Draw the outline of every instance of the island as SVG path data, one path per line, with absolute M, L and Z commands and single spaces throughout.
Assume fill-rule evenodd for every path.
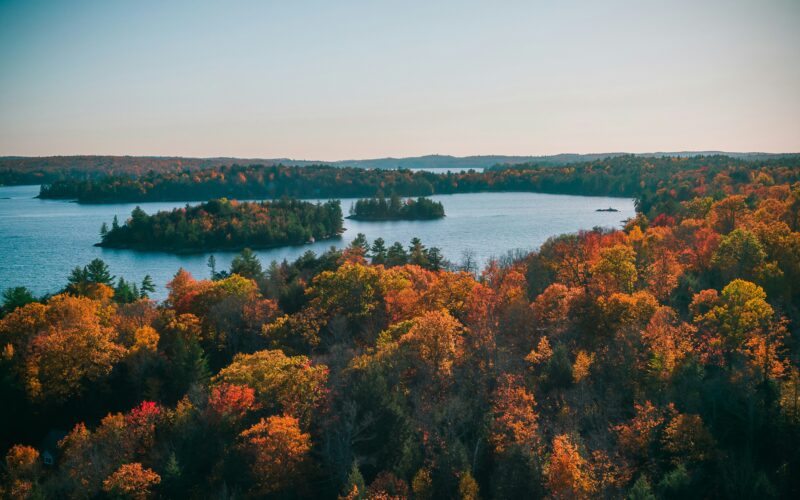
M 349 219 L 364 221 L 420 220 L 433 220 L 445 217 L 444 207 L 440 202 L 436 202 L 424 197 L 403 200 L 397 195 L 390 196 L 388 200 L 380 194 L 372 198 L 360 199 L 351 206 Z
M 259 202 L 242 202 L 220 198 L 196 205 L 159 212 L 149 215 L 139 207 L 135 208 L 126 222 L 120 225 L 115 217 L 110 229 L 105 222 L 100 230 L 102 241 L 96 246 L 112 248 L 126 248 L 140 250 L 154 250 L 183 253 L 213 250 L 240 250 L 244 248 L 258 249 L 300 244 L 339 237 L 343 230 L 342 212 L 339 200 L 322 203 L 314 203 L 290 199 Z
M 596 209 L 596 212 L 619 212 L 619 210 L 611 207 L 607 208 L 600 208 Z

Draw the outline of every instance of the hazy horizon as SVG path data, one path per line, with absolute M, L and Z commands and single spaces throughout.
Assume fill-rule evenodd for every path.
M 195 156 L 175 154 L 164 155 L 152 154 L 100 154 L 88 153 L 33 155 L 25 155 L 3 154 L 0 158 L 45 158 L 68 157 L 122 157 L 145 158 L 177 158 L 211 160 L 216 159 L 257 160 L 289 160 L 307 162 L 332 162 L 339 163 L 351 161 L 356 162 L 361 162 L 381 160 L 402 160 L 433 157 L 442 157 L 459 159 L 464 158 L 493 157 L 540 157 L 545 158 L 559 156 L 567 156 L 576 155 L 583 156 L 628 154 L 640 156 L 657 155 L 669 155 L 673 154 L 688 155 L 716 154 L 725 155 L 800 155 L 800 151 L 731 151 L 709 150 L 692 150 L 688 151 L 596 151 L 584 153 L 564 152 L 549 154 L 506 154 L 500 153 L 492 154 L 460 155 L 453 155 L 445 153 L 432 153 L 409 156 L 380 156 L 336 159 L 316 158 L 295 158 L 275 156 L 266 157 L 262 156 L 223 155 L 211 156 Z
M 579 2 L 358 2 L 140 2 L 132 3 L 88 1 L 64 2 L 0 0 L 0 156 L 103 155 L 264 158 L 332 161 L 441 155 L 535 156 L 568 153 L 715 151 L 780 153 L 800 151 L 800 31 L 800 3 L 792 0 L 647 2 L 624 0 L 586 4 Z

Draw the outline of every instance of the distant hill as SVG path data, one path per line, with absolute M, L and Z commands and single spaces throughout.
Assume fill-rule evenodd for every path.
M 434 168 L 455 169 L 486 168 L 497 165 L 508 165 L 524 163 L 534 163 L 544 165 L 565 165 L 575 163 L 587 162 L 627 155 L 631 153 L 619 152 L 579 154 L 565 153 L 553 155 L 531 156 L 517 156 L 495 155 L 459 157 L 444 155 L 431 155 L 403 158 L 385 158 L 358 160 L 347 160 L 332 162 L 312 162 L 343 166 L 348 166 L 366 168 L 406 168 L 410 169 L 421 168 L 430 169 Z M 723 155 L 735 158 L 753 161 L 797 155 L 796 153 L 726 152 L 718 151 L 683 151 L 677 152 L 638 153 L 634 156 L 649 157 L 663 157 L 668 156 L 681 157 Z
M 488 155 L 459 157 L 446 155 L 431 155 L 402 158 L 385 158 L 354 160 L 326 161 L 297 160 L 285 158 L 243 158 L 225 157 L 203 158 L 150 156 L 97 156 L 91 155 L 71 156 L 28 157 L 12 156 L 0 157 L 0 185 L 46 183 L 65 178 L 93 178 L 108 175 L 141 175 L 150 171 L 166 172 L 203 169 L 233 164 L 246 165 L 256 164 L 273 165 L 277 164 L 303 166 L 318 164 L 378 169 L 441 169 L 462 170 L 486 168 L 499 165 L 530 164 L 555 166 L 599 160 L 629 154 L 620 152 L 585 154 L 565 154 L 537 156 Z M 669 152 L 640 153 L 635 156 L 671 156 L 684 157 L 702 155 L 724 155 L 739 159 L 755 161 L 797 155 L 793 153 L 778 154 L 753 152 L 682 151 Z

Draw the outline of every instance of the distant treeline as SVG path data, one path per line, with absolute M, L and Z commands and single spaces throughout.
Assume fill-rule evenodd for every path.
M 282 165 L 305 166 L 324 164 L 339 167 L 351 167 L 369 169 L 445 169 L 454 171 L 489 168 L 495 166 L 505 167 L 524 163 L 545 167 L 563 166 L 629 155 L 621 152 L 586 154 L 560 154 L 545 156 L 518 156 L 494 155 L 457 157 L 444 155 L 432 155 L 402 158 L 382 158 L 328 162 L 290 159 L 286 158 L 259 159 L 255 158 L 248 159 L 228 157 L 204 158 L 149 156 L 113 156 L 91 155 L 35 157 L 0 157 L 0 185 L 47 184 L 66 179 L 87 179 L 113 175 L 127 175 L 140 176 L 150 173 L 164 173 L 187 172 L 236 164 L 241 165 Z M 718 152 L 662 152 L 637 154 L 638 157 L 689 157 L 723 155 L 741 160 L 756 161 L 785 158 L 796 155 L 786 154 Z
M 104 224 L 101 230 L 102 241 L 97 245 L 105 247 L 172 251 L 177 252 L 220 249 L 264 248 L 305 243 L 311 240 L 321 240 L 337 237 L 343 230 L 342 214 L 339 200 L 316 204 L 287 199 L 270 202 L 239 202 L 222 198 L 213 200 L 196 206 L 164 211 L 148 216 L 139 206 L 131 214 L 131 218 L 121 226 L 115 218 L 110 229 Z
M 391 185 L 398 194 L 406 196 L 419 196 L 432 194 L 438 175 L 422 172 L 379 170 L 367 170 L 356 168 L 341 168 L 323 165 L 301 167 L 252 165 L 248 166 L 236 165 L 188 172 L 152 173 L 141 176 L 111 176 L 100 179 L 86 180 L 65 180 L 42 186 L 40 198 L 76 199 L 80 202 L 89 203 L 156 201 L 191 201 L 223 197 L 241 199 L 278 198 L 282 197 L 303 198 L 322 198 L 367 197 L 377 192 L 383 182 Z
M 100 156 L 79 156 L 21 157 L 0 157 L 0 185 L 47 184 L 68 179 L 77 180 L 85 180 L 114 175 L 123 175 L 140 176 L 150 173 L 178 172 L 217 167 L 233 163 L 231 158 L 212 158 L 208 159 L 169 157 Z
M 430 220 L 445 217 L 444 206 L 439 202 L 435 202 L 427 198 L 421 197 L 414 199 L 401 200 L 399 196 L 393 195 L 388 199 L 379 194 L 372 198 L 358 199 L 350 209 L 350 219 L 375 221 L 394 220 Z
M 651 209 L 665 212 L 664 204 L 676 205 L 697 195 L 695 189 L 714 185 L 713 181 L 716 175 L 735 176 L 740 182 L 760 173 L 773 177 L 776 183 L 790 183 L 800 179 L 800 156 L 760 161 L 746 161 L 725 156 L 671 157 L 643 157 L 628 155 L 559 167 L 530 164 L 493 168 L 486 171 L 437 174 L 423 171 L 397 170 L 366 170 L 355 168 L 342 168 L 320 165 L 301 167 L 251 165 L 212 168 L 190 172 L 153 173 L 140 176 L 115 176 L 86 180 L 64 180 L 41 186 L 41 198 L 72 199 L 87 203 L 202 200 L 220 197 L 244 199 L 275 198 L 286 196 L 298 198 L 318 198 L 369 197 L 380 190 L 403 196 L 425 196 L 433 194 L 516 191 L 564 194 L 637 197 L 641 211 L 650 214 Z M 719 199 L 728 193 L 707 191 L 705 195 Z

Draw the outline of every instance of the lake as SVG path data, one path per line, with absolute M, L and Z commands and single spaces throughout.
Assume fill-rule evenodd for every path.
M 338 247 L 346 246 L 360 231 L 371 241 L 381 236 L 389 245 L 397 240 L 407 246 L 412 237 L 419 237 L 426 246 L 438 246 L 447 259 L 458 263 L 465 251 L 471 251 L 480 265 L 511 251 L 537 249 L 549 236 L 597 227 L 622 227 L 622 221 L 635 215 L 633 200 L 627 198 L 591 197 L 529 193 L 476 193 L 472 194 L 438 195 L 430 198 L 443 203 L 447 217 L 436 221 L 361 222 L 345 219 L 345 232 L 341 239 L 256 252 L 265 267 L 272 260 L 294 259 L 309 249 L 319 253 L 334 245 Z M 177 255 L 159 252 L 141 252 L 93 247 L 99 240 L 99 228 L 103 222 L 110 223 L 115 215 L 123 222 L 137 204 L 81 205 L 73 202 L 35 199 L 39 186 L 0 186 L 0 290 L 15 286 L 26 286 L 38 294 L 55 292 L 62 288 L 71 269 L 98 257 L 107 262 L 115 275 L 139 282 L 148 273 L 158 286 L 154 298 L 163 299 L 166 295 L 165 284 L 181 266 L 198 278 L 208 277 L 207 259 L 210 254 Z M 175 201 L 138 204 L 148 213 L 186 205 Z M 236 252 L 214 252 L 219 269 L 227 269 Z M 345 216 L 355 199 L 342 199 L 342 208 Z M 597 212 L 596 208 L 616 208 L 619 212 Z

